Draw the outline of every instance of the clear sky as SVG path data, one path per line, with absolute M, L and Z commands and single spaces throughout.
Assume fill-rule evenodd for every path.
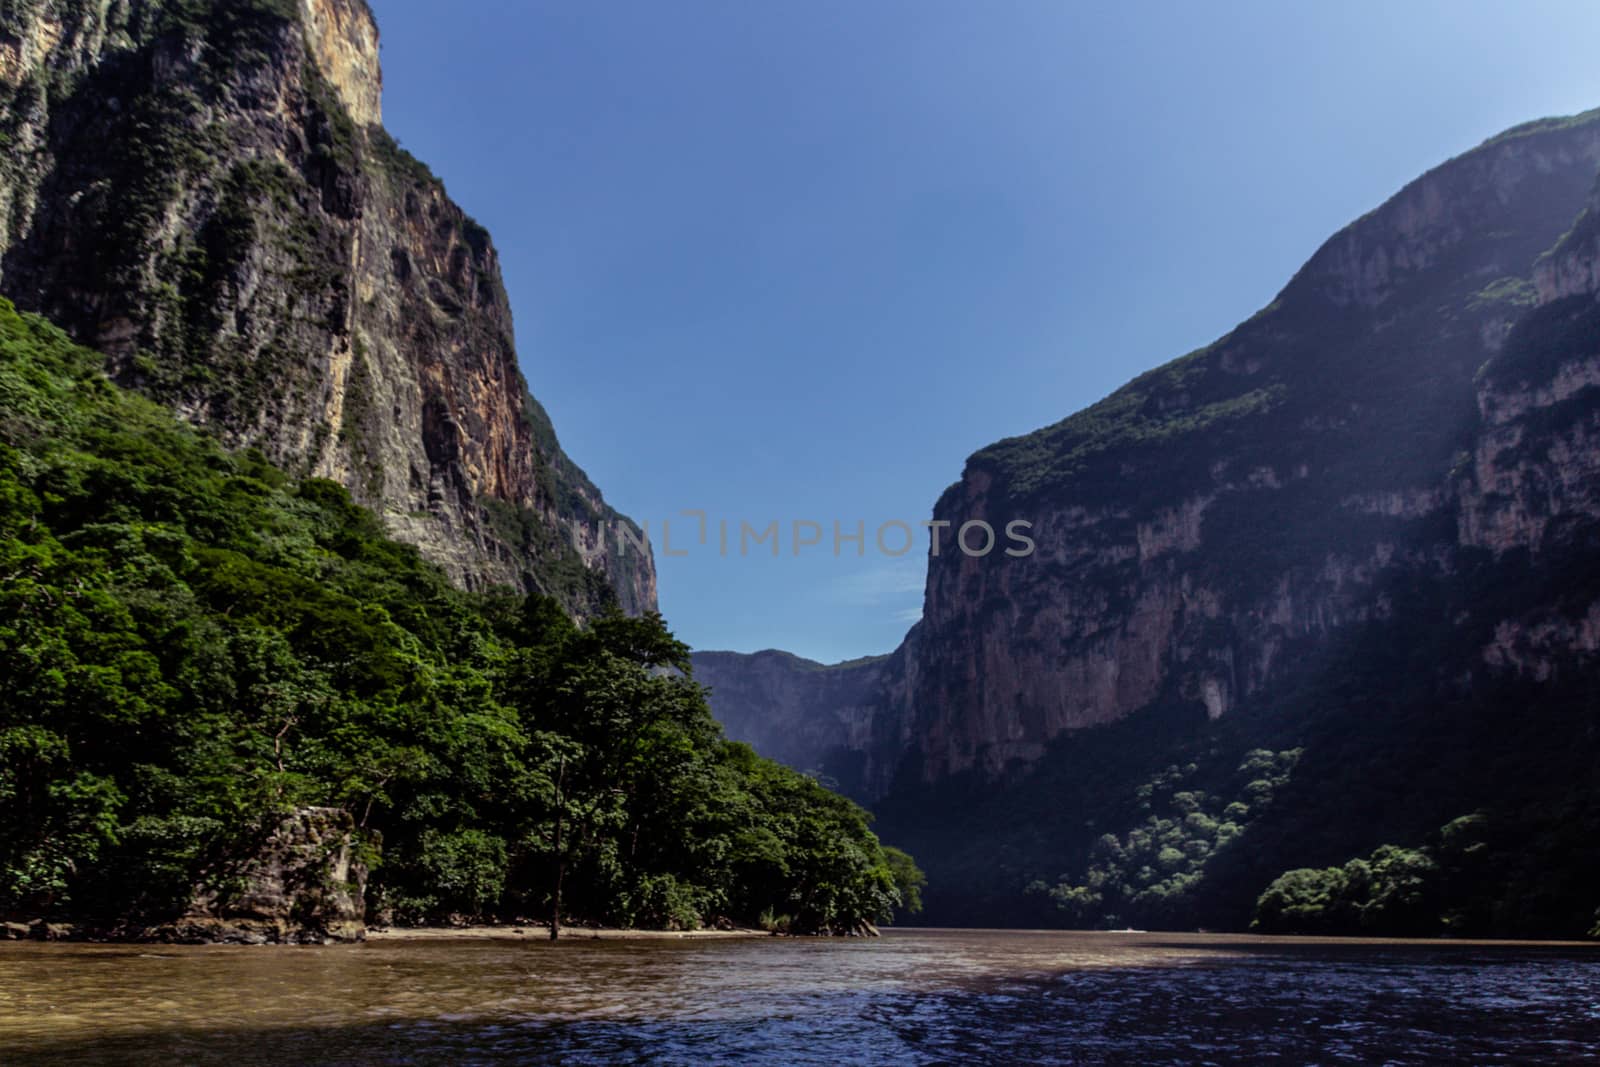
M 829 661 L 891 650 L 920 611 L 924 548 L 896 561 L 878 554 L 870 532 L 886 521 L 920 522 L 975 449 L 1062 419 L 1140 372 L 1208 342 L 1266 303 L 1324 239 L 1430 167 L 1521 120 L 1600 107 L 1600 5 L 1592 3 L 1080 3 L 1073 0 L 665 0 L 526 2 L 372 0 L 382 27 L 386 124 L 495 235 L 513 305 L 523 368 L 569 451 L 618 508 L 651 527 L 663 610 L 678 635 L 699 649 L 783 649 Z M 785 523 L 783 556 L 739 555 L 738 523 Z M 832 555 L 833 522 L 868 526 L 868 556 Z M 672 558 L 662 550 L 661 521 L 704 509 L 714 525 L 702 547 L 692 518 L 674 519 Z M 825 544 L 792 556 L 789 523 L 820 522 Z M 733 525 L 729 557 L 718 552 L 716 520 Z

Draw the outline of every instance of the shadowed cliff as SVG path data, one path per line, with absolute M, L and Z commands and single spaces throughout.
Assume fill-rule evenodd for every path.
M 1590 700 L 1600 642 L 1600 579 L 1591 562 L 1600 534 L 1600 327 L 1595 175 L 1600 166 L 1600 114 L 1521 125 L 1436 168 L 1330 239 L 1263 310 L 1218 341 L 1151 372 L 1062 423 L 979 450 L 933 510 L 939 521 L 1034 522 L 1032 558 L 930 556 L 923 620 L 901 648 L 876 666 L 874 709 L 854 736 L 900 741 L 858 750 L 879 767 L 880 830 L 927 861 L 930 922 L 1049 922 L 1243 925 L 1265 885 L 1288 867 L 1341 862 L 1386 844 L 1428 845 L 1444 866 L 1452 819 L 1483 818 L 1503 879 L 1465 928 L 1583 933 L 1594 904 L 1570 876 L 1577 839 L 1596 813 L 1565 806 L 1591 777 Z M 712 706 L 726 719 L 824 717 L 826 710 L 729 705 L 731 695 L 752 693 L 730 662 Z M 1025 885 L 1061 882 L 1060 899 L 1020 906 Z M 1540 905 L 1495 912 L 1542 883 Z

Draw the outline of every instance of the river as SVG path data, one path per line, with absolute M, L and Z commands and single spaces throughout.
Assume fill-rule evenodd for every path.
M 1600 1056 L 1600 948 L 1577 945 L 1271 939 L 1231 936 L 984 931 L 895 931 L 880 939 L 801 939 L 609 941 L 384 941 L 344 947 L 184 947 L 0 943 L 0 1063 L 219 1064 L 628 1063 L 884 1064 L 987 1063 L 1484 1063 L 1585 1062 Z

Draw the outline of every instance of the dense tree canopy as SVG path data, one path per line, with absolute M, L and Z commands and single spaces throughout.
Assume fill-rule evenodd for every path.
M 1169 767 L 1136 789 L 1137 809 L 1144 821 L 1123 835 L 1104 833 L 1091 848 L 1089 866 L 1081 883 L 1065 877 L 1052 888 L 1040 880 L 1029 887 L 1034 894 L 1047 894 L 1075 925 L 1177 925 L 1192 907 L 1212 860 L 1240 842 L 1251 823 L 1272 804 L 1274 794 L 1287 783 L 1300 751 L 1248 751 L 1231 778 L 1231 796 L 1214 795 L 1192 785 L 1199 769 L 1196 764 Z
M 104 378 L 100 360 L 46 323 L 0 302 L 0 810 L 0 912 L 144 921 L 170 914 L 267 815 L 308 805 L 338 805 L 353 815 L 374 868 L 372 907 L 403 921 L 544 914 L 561 870 L 569 914 L 610 923 L 689 927 L 720 918 L 824 931 L 882 919 L 916 901 L 922 875 L 904 854 L 880 845 L 861 810 L 809 779 L 724 740 L 688 670 L 688 652 L 659 618 L 609 614 L 578 627 L 548 598 L 462 593 L 332 482 L 291 477 L 254 452 L 236 454 Z
M 1386 845 L 1376 850 L 1369 859 L 1353 859 L 1341 867 L 1290 870 L 1277 878 L 1259 898 L 1254 928 L 1267 932 L 1310 934 L 1346 933 L 1401 934 L 1437 932 L 1437 888 L 1439 867 L 1426 851 Z

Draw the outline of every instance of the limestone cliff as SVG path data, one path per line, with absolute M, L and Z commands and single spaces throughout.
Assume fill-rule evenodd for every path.
M 874 722 L 853 728 L 878 794 L 973 771 L 987 778 L 1037 762 L 1057 739 L 1161 703 L 1190 704 L 1215 721 L 1253 697 L 1268 697 L 1343 631 L 1391 617 L 1396 574 L 1448 574 L 1472 567 L 1475 552 L 1535 552 L 1600 516 L 1600 313 L 1595 302 L 1600 208 L 1573 225 L 1600 170 L 1600 114 L 1520 126 L 1429 172 L 1324 244 L 1269 306 L 1217 342 L 1150 373 L 1060 424 L 980 450 L 933 510 L 938 521 L 1033 521 L 1037 552 L 1027 560 L 947 551 L 930 558 L 923 621 L 907 644 L 877 668 Z M 1507 617 L 1483 660 L 1549 673 L 1551 648 L 1593 651 L 1600 608 L 1585 600 L 1538 617 Z M 712 705 L 727 723 L 761 721 L 760 695 L 723 663 Z M 834 711 L 778 701 L 765 705 L 775 723 L 824 718 Z
M 1600 189 L 1598 185 L 1578 221 L 1536 266 L 1533 277 L 1536 306 L 1514 325 L 1501 349 L 1476 377 L 1480 428 L 1457 486 L 1461 545 L 1489 550 L 1497 557 L 1525 552 L 1534 566 L 1563 576 L 1561 596 L 1532 604 L 1498 621 L 1483 658 L 1489 665 L 1546 681 L 1565 663 L 1582 668 L 1600 653 L 1600 587 L 1590 572 L 1600 518 Z
M 1012 760 L 1033 761 L 1062 732 L 1114 721 L 1168 694 L 1192 699 L 1215 718 L 1284 674 L 1297 649 L 1386 610 L 1374 582 L 1388 567 L 1446 557 L 1455 542 L 1451 473 L 1476 430 L 1474 377 L 1526 309 L 1536 259 L 1571 225 L 1600 166 L 1600 117 L 1514 130 L 1432 171 L 1325 244 L 1268 308 L 1209 347 L 1144 376 L 1096 406 L 1049 429 L 982 450 L 934 510 L 948 521 L 1032 519 L 1039 551 L 1027 561 L 946 553 L 930 564 L 919 683 L 909 707 L 922 776 L 937 777 L 975 766 L 998 772 Z
M 712 651 L 693 654 L 695 679 L 710 688 L 710 698 L 730 739 L 752 745 L 760 753 L 836 784 L 840 791 L 860 800 L 880 794 L 888 784 L 883 771 L 891 769 L 904 739 L 874 737 L 888 657 L 870 657 L 828 666 L 780 651 L 770 650 L 749 655 Z
M 21 0 L 0 12 L 0 135 L 7 147 L 0 178 L 0 289 L 24 308 L 40 311 L 113 359 L 115 376 L 156 396 L 238 447 L 257 447 L 290 470 L 338 480 L 463 585 L 510 584 L 551 593 L 582 612 L 614 596 L 630 612 L 655 607 L 653 561 L 613 533 L 621 519 L 566 454 L 518 368 L 509 307 L 491 239 L 382 128 L 378 30 L 365 0 Z

